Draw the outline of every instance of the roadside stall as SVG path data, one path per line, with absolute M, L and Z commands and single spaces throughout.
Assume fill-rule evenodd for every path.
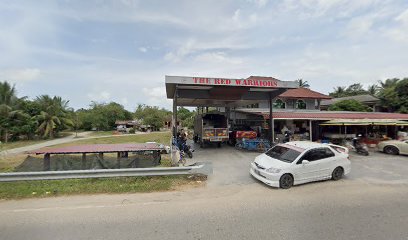
M 387 119 L 334 119 L 320 124 L 320 126 L 323 126 L 323 134 L 324 140 L 339 143 L 344 139 L 350 139 L 355 137 L 360 133 L 363 137 L 363 142 L 367 144 L 371 147 L 375 147 L 378 143 L 385 140 L 396 139 L 399 137 L 397 132 L 399 126 L 408 126 L 408 122 L 404 121 Z M 337 133 L 332 130 L 337 127 Z

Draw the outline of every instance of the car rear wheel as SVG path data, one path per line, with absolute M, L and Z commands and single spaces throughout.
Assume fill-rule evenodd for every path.
M 338 167 L 334 169 L 332 173 L 332 179 L 336 181 L 342 178 L 344 174 L 344 171 L 342 167 Z
M 282 175 L 279 182 L 280 182 L 280 187 L 283 189 L 288 189 L 293 186 L 294 180 L 292 175 L 288 174 L 283 174 L 285 175 Z
M 398 155 L 399 153 L 398 147 L 397 149 L 395 146 L 387 146 L 385 147 L 384 148 L 384 152 L 388 154 L 394 155 Z

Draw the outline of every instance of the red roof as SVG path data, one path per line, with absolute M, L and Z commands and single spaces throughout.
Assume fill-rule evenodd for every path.
M 364 113 L 362 112 L 339 112 L 322 111 L 318 112 L 273 112 L 273 118 L 278 119 L 317 119 L 321 120 L 344 119 L 382 119 L 403 120 L 408 120 L 408 114 L 393 113 L 373 112 Z M 254 113 L 258 115 L 263 115 L 265 119 L 269 119 L 269 113 L 261 112 Z
M 290 89 L 278 96 L 278 97 L 287 98 L 303 98 L 322 99 L 332 99 L 332 97 L 325 95 L 315 91 L 311 90 L 307 88 L 298 88 L 296 89 Z
M 253 80 L 258 80 L 263 81 L 267 80 L 268 81 L 273 81 L 271 80 L 276 81 L 276 80 L 280 81 L 277 79 L 272 77 L 256 76 L 251 76 L 246 79 Z
M 83 145 L 71 146 L 56 148 L 46 148 L 35 151 L 32 153 L 39 154 L 47 154 L 45 153 L 54 154 L 67 154 L 72 153 L 70 154 L 79 153 L 98 153 L 121 152 L 134 152 L 141 151 L 162 150 L 164 149 L 155 143 L 139 143 L 137 144 L 101 144 Z

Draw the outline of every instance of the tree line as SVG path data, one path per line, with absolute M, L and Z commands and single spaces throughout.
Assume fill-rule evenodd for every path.
M 365 89 L 362 84 L 358 83 L 346 87 L 342 86 L 335 87 L 333 92 L 329 93 L 330 96 L 336 98 L 354 96 L 358 95 L 369 94 L 376 97 L 380 99 L 380 107 L 389 112 L 393 112 L 408 113 L 408 78 L 399 79 L 398 78 L 394 78 L 390 79 L 386 79 L 385 81 L 379 81 L 375 84 L 370 85 Z M 336 103 L 330 106 L 328 110 L 345 111 L 372 111 L 372 109 L 361 103 L 355 100 L 344 100 Z
M 115 122 L 118 120 L 132 120 L 136 119 L 141 123 L 145 125 L 150 125 L 152 129 L 159 129 L 164 127 L 165 122 L 171 120 L 171 112 L 163 108 L 141 104 L 137 105 L 135 113 L 127 110 L 121 105 L 115 102 L 103 103 L 91 102 L 88 108 L 83 108 L 75 110 L 69 106 L 69 100 L 65 100 L 58 96 L 40 95 L 33 99 L 25 97 L 17 97 L 17 91 L 15 85 L 12 85 L 6 81 L 0 82 L 0 137 L 3 142 L 22 139 L 52 138 L 56 137 L 64 130 L 90 130 L 109 131 L 115 129 Z M 192 120 L 194 112 L 182 107 L 178 109 L 178 115 L 183 126 L 192 127 Z

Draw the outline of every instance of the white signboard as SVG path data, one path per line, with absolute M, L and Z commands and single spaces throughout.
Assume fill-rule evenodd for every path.
M 218 86 L 216 85 L 225 86 L 241 86 L 250 87 L 273 88 L 297 88 L 299 84 L 295 81 L 281 81 L 276 79 L 270 78 L 266 78 L 262 77 L 258 78 L 257 77 L 245 79 L 216 78 L 196 77 L 167 76 L 166 77 L 166 84 L 184 84 L 199 85 Z

